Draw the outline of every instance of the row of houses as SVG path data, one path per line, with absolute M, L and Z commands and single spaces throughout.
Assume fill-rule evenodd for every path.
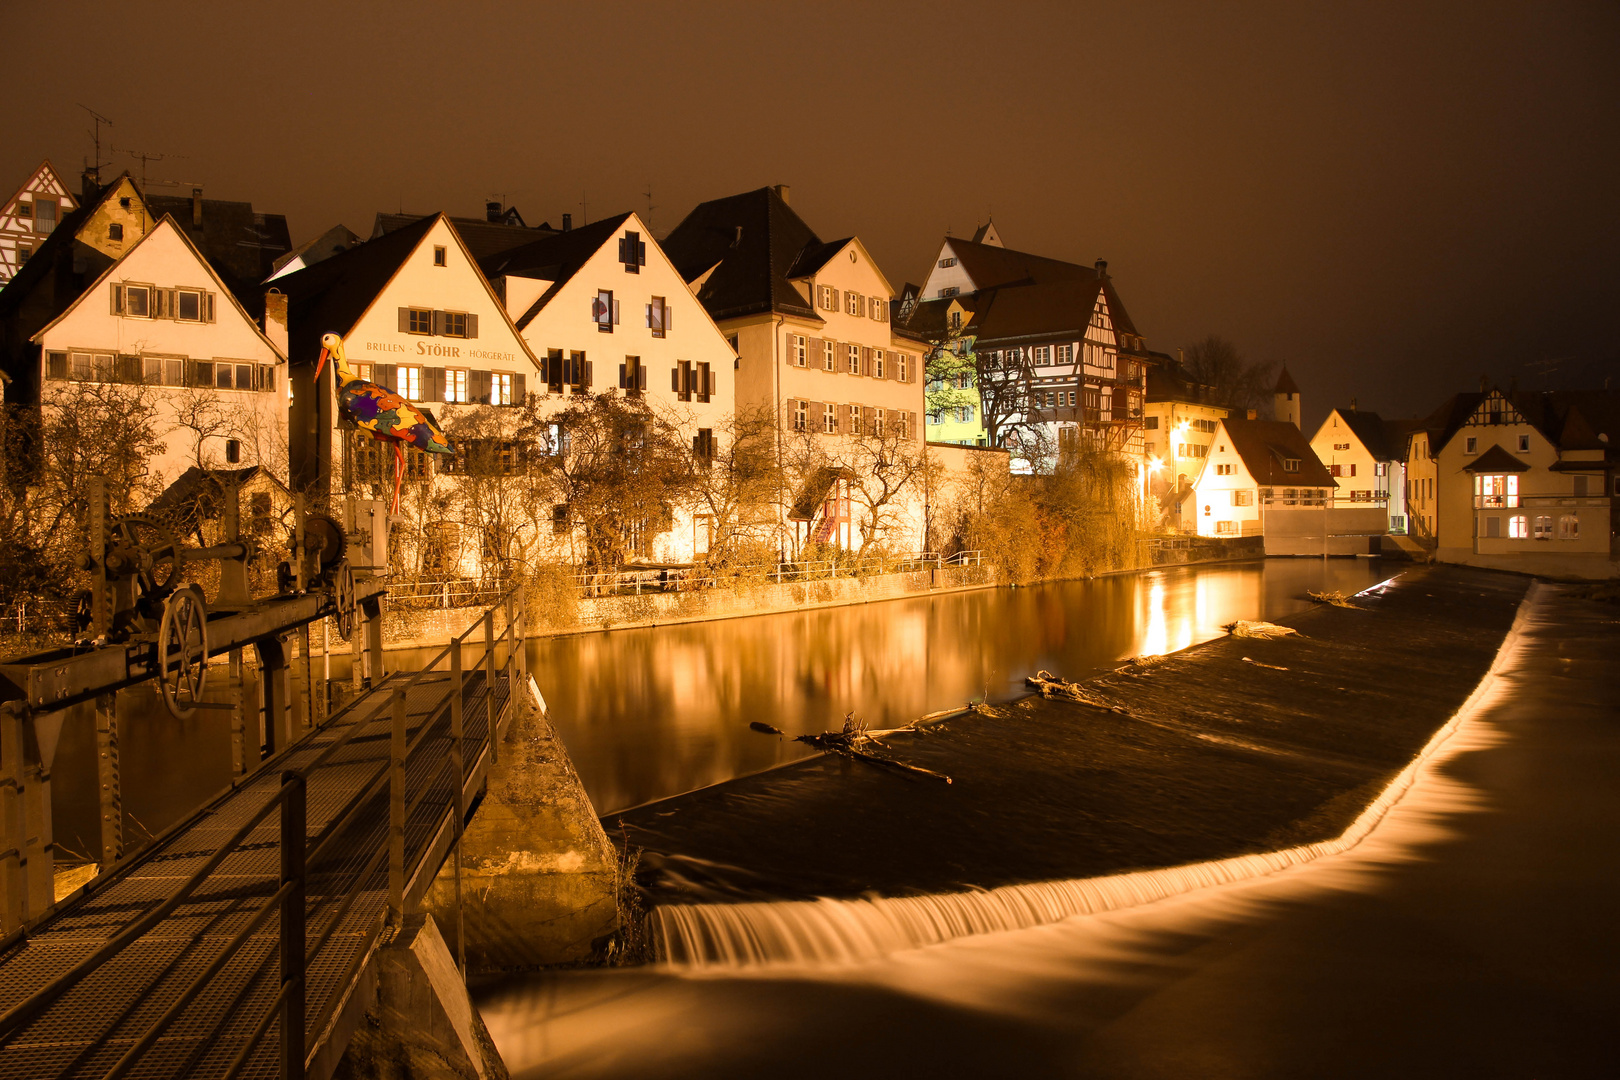
M 86 387 L 141 386 L 155 394 L 163 445 L 150 464 L 161 485 L 213 470 L 266 465 L 315 499 L 373 491 L 384 470 L 376 446 L 342 424 L 330 375 L 315 376 L 322 334 L 338 333 L 357 374 L 393 388 L 453 429 L 476 415 L 478 433 L 442 464 L 412 454 L 409 467 L 421 505 L 433 504 L 466 473 L 469 450 L 501 465 L 518 428 L 563 413 L 580 394 L 608 391 L 640 400 L 681 433 L 696 459 L 722 456 L 741 415 L 763 415 L 776 427 L 782 454 L 814 461 L 777 525 L 781 558 L 794 558 L 813 542 L 860 548 L 872 539 L 855 494 L 861 460 L 924 453 L 924 340 L 892 316 L 898 293 L 857 236 L 823 241 L 792 208 L 787 187 L 770 187 L 701 204 L 661 243 L 633 212 L 575 226 L 529 226 L 511 209 L 492 205 L 485 219 L 380 214 L 368 240 L 340 226 L 294 250 L 282 218 L 195 195 L 178 203 L 145 194 L 127 173 L 103 185 L 90 176 L 73 197 L 47 162 L 8 203 L 6 221 L 38 221 L 52 192 L 61 201 L 50 230 L 14 240 L 10 280 L 0 292 L 0 360 L 8 403 L 47 408 Z M 706 553 L 714 526 L 699 506 L 687 506 L 638 528 L 630 554 L 652 563 L 690 562 Z M 909 493 L 887 509 L 885 548 L 909 550 L 924 546 L 922 493 Z M 568 506 L 550 507 L 548 536 L 569 539 Z M 978 451 L 944 446 L 948 466 Z
M 1199 401 L 1196 388 L 1161 381 L 1150 396 L 1148 452 L 1161 451 L 1172 475 L 1155 481 L 1160 505 L 1175 528 L 1206 537 L 1263 537 L 1267 554 L 1332 555 L 1403 553 L 1470 565 L 1585 578 L 1613 576 L 1620 560 L 1620 391 L 1530 392 L 1486 386 L 1478 392 L 1453 395 L 1425 417 L 1390 421 L 1354 406 L 1333 409 L 1308 439 L 1300 429 L 1300 390 L 1285 368 L 1275 389 L 1272 421 L 1236 415 Z

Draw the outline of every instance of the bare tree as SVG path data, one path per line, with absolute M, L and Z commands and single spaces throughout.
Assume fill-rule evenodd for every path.
M 1211 404 L 1239 411 L 1267 407 L 1271 399 L 1273 364 L 1249 363 L 1230 340 L 1211 334 L 1185 350 L 1184 368 L 1190 381 L 1210 388 Z
M 854 436 L 842 456 L 848 465 L 847 477 L 852 500 L 859 509 L 857 523 L 861 538 L 858 554 L 865 555 L 872 547 L 885 548 L 903 524 L 913 495 L 919 495 L 937 469 L 937 461 L 926 452 L 926 445 L 894 424 L 888 424 L 885 429 Z
M 708 515 L 713 532 L 707 557 L 710 565 L 725 565 L 772 546 L 778 529 L 776 515 L 771 512 L 783 486 L 777 450 L 778 428 L 774 411 L 768 406 L 742 406 L 724 422 L 710 446 L 694 446 L 693 505 L 697 513 Z

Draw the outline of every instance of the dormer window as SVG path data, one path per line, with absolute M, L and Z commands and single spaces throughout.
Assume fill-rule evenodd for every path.
M 627 230 L 619 242 L 619 259 L 627 273 L 639 273 L 639 268 L 646 264 L 646 243 L 641 240 L 638 232 Z
M 1295 473 L 1299 472 L 1300 463 L 1300 459 L 1294 458 L 1282 458 L 1283 472 L 1288 472 Z

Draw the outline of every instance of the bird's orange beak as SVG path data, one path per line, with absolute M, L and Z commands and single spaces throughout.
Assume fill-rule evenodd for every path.
M 317 367 L 314 378 L 314 381 L 318 382 L 329 356 L 329 350 L 323 347 L 320 351 Z

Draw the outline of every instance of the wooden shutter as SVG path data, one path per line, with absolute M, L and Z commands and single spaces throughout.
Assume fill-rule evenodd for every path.
M 432 310 L 432 316 L 431 320 L 432 332 L 433 336 L 443 336 L 445 329 L 445 314 L 443 310 Z
M 422 388 L 423 396 L 422 401 L 431 403 L 442 402 L 446 380 L 445 369 L 438 367 L 432 367 L 423 369 Z
M 400 333 L 405 333 L 409 332 L 410 326 L 410 308 L 401 306 L 398 310 L 398 329 Z
M 482 404 L 489 404 L 492 396 L 492 372 L 486 371 L 469 372 L 469 383 L 476 381 L 477 388 L 475 400 Z
M 822 339 L 806 337 L 806 366 L 820 368 L 824 366 L 824 355 Z
M 478 329 L 478 315 L 475 313 L 469 313 L 466 317 L 466 330 L 468 339 L 475 339 L 479 336 Z
M 821 402 L 811 402 L 809 409 L 809 430 L 813 432 L 821 432 L 825 426 L 823 416 L 826 405 Z
M 620 303 L 618 299 L 613 299 L 611 306 L 611 323 L 617 326 L 620 322 Z
M 873 365 L 872 348 L 863 346 L 860 349 L 860 374 L 867 377 L 873 373 Z
M 512 378 L 512 404 L 522 405 L 525 400 L 526 396 L 526 374 L 522 372 L 515 372 Z
M 627 389 L 627 363 L 621 363 L 619 366 L 619 389 Z
M 645 391 L 647 387 L 647 367 L 638 363 L 637 372 L 637 389 Z
M 584 361 L 584 375 L 581 384 L 582 389 L 588 389 L 593 385 L 592 362 L 588 361 Z
M 681 390 L 680 381 L 680 369 L 678 365 L 672 368 L 672 391 L 678 394 Z
M 397 366 L 390 364 L 378 364 L 373 366 L 373 377 L 375 381 L 391 390 L 397 391 Z
M 668 301 L 666 300 L 663 307 L 663 329 L 666 336 L 672 331 L 672 309 Z

